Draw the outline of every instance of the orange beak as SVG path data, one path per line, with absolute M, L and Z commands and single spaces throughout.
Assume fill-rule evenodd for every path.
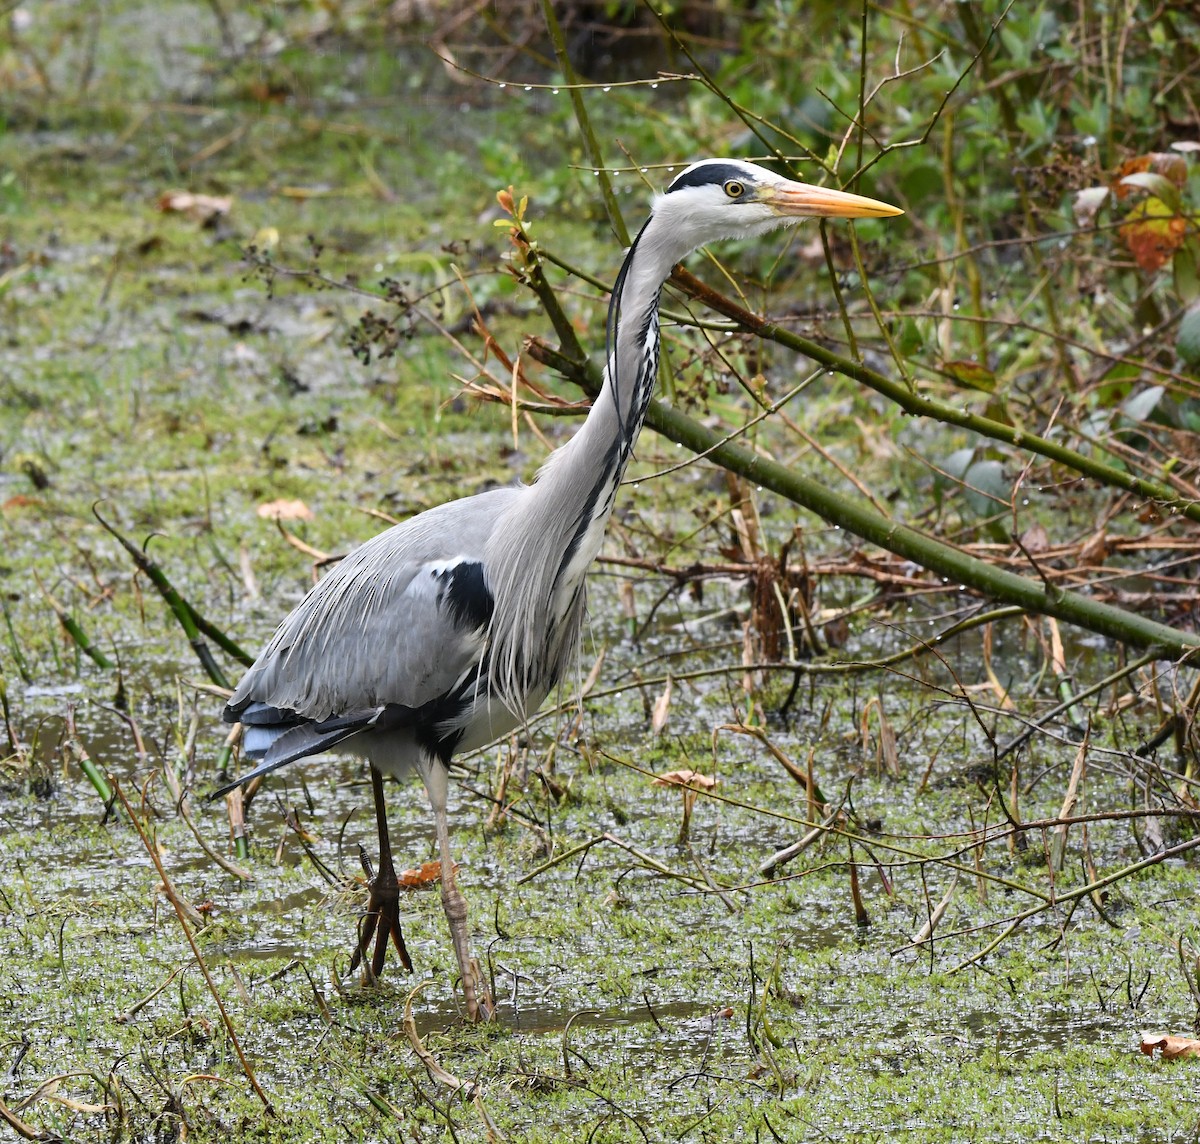
M 779 215 L 791 217 L 823 217 L 872 218 L 902 215 L 905 211 L 884 202 L 846 192 L 793 181 L 777 186 L 759 191 L 759 199 L 772 207 Z

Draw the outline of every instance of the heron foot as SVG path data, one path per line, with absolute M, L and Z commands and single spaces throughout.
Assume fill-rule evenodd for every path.
M 449 883 L 443 876 L 442 905 L 448 921 L 462 982 L 463 994 L 468 1017 L 473 1022 L 488 1021 L 492 1019 L 495 1007 L 490 991 L 485 981 L 478 961 L 470 955 L 467 921 L 468 911 L 467 903 L 451 877 Z
M 399 919 L 399 884 L 389 852 L 381 854 L 380 869 L 375 873 L 365 849 L 360 846 L 360 858 L 368 881 L 369 893 L 367 911 L 360 921 L 358 942 L 353 954 L 349 969 L 352 974 L 362 964 L 366 981 L 371 984 L 381 975 L 385 961 L 389 942 L 393 944 L 406 972 L 411 973 L 414 969 L 404 941 Z M 375 945 L 369 964 L 364 959 L 374 937 Z

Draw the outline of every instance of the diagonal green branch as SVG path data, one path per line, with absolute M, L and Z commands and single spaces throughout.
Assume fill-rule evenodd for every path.
M 1172 658 L 1193 657 L 1200 647 L 1200 637 L 1093 599 L 995 567 L 914 528 L 894 522 L 864 501 L 840 494 L 825 485 L 729 441 L 678 410 L 652 400 L 645 423 L 669 439 L 673 440 L 858 536 L 982 594 Z M 529 248 L 524 266 L 526 278 L 564 340 L 564 349 L 556 349 L 539 340 L 531 340 L 526 348 L 532 357 L 566 376 L 594 398 L 602 385 L 602 369 L 586 356 L 545 277 L 539 257 Z M 798 352 L 820 351 L 819 360 L 854 377 L 872 372 L 834 355 L 804 338 L 805 347 L 795 346 Z M 729 304 L 721 312 L 737 317 L 745 313 L 749 328 L 794 336 Z M 691 278 L 677 269 L 676 278 Z M 873 375 L 890 386 L 882 375 Z M 1026 446 L 1029 438 L 1018 435 Z
M 760 338 L 773 341 L 868 386 L 913 416 L 927 416 L 1037 454 L 1110 486 L 1119 488 L 1200 522 L 1200 502 L 1182 498 L 1166 484 L 1128 473 L 1041 436 L 968 411 L 941 400 L 921 394 L 860 363 L 837 354 L 820 344 L 755 315 L 715 290 L 683 268 L 676 268 L 671 283 Z

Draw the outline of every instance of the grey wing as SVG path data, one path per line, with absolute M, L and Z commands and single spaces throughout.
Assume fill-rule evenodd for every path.
M 498 519 L 515 504 L 524 490 L 507 487 L 436 507 L 377 536 L 349 554 L 285 619 L 266 648 L 243 678 L 225 710 L 225 720 L 246 723 L 246 754 L 264 759 L 263 771 L 326 748 L 364 729 L 380 728 L 449 694 L 477 670 L 485 651 L 493 601 L 482 557 Z

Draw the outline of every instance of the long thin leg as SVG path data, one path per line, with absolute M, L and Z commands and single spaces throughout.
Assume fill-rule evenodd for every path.
M 373 875 L 364 851 L 362 858 L 370 889 L 367 912 L 361 924 L 359 940 L 350 965 L 350 972 L 354 972 L 362 961 L 374 935 L 376 940 L 369 971 L 369 979 L 377 978 L 382 971 L 390 938 L 406 971 L 412 973 L 412 965 L 404 940 L 399 921 L 399 885 L 392 860 L 382 773 L 372 764 L 370 770 L 374 797 L 379 846 L 379 868 Z
M 441 895 L 443 908 L 448 921 L 463 986 L 464 999 L 469 1019 L 473 1021 L 490 1020 L 494 1010 L 494 1005 L 477 963 L 470 955 L 467 921 L 468 911 L 467 903 L 456 885 L 449 835 L 447 808 L 447 771 L 439 761 L 431 761 L 422 771 L 435 820 L 435 828 L 441 866 Z

